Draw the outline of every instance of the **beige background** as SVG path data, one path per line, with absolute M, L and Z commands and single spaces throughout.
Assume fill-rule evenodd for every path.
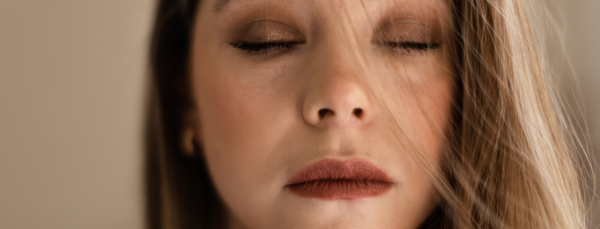
M 140 134 L 145 76 L 147 72 L 146 51 L 154 2 L 149 0 L 109 0 L 91 1 L 69 0 L 0 0 L 0 228 L 142 228 L 142 211 Z
M 142 228 L 141 147 L 142 106 L 144 99 L 147 45 L 154 1 L 146 0 L 119 1 L 115 0 L 93 1 L 59 0 L 0 0 L 0 228 Z M 596 149 L 600 148 L 600 9 L 600 0 L 562 0 L 556 4 L 563 13 L 566 46 L 573 66 L 579 77 L 585 117 Z M 572 94 L 572 77 L 560 81 L 565 94 Z

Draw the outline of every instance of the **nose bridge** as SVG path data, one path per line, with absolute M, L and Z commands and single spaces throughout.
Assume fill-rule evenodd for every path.
M 358 68 L 359 64 L 352 51 L 354 48 L 351 41 L 346 37 L 341 34 L 336 33 L 332 33 L 329 39 L 323 42 L 320 46 L 315 48 L 313 62 L 313 69 L 314 83 L 320 84 L 321 87 L 326 86 L 341 89 L 341 88 L 350 89 L 353 84 L 358 84 L 359 77 Z
M 321 127 L 330 126 L 350 126 L 363 125 L 369 122 L 373 115 L 373 113 L 367 92 L 361 82 L 357 64 L 353 62 L 351 54 L 346 51 L 340 43 L 331 42 L 333 43 L 323 45 L 324 47 L 315 49 L 314 58 L 311 58 L 311 70 L 308 77 L 310 80 L 306 96 L 304 101 L 303 114 L 304 118 L 308 124 Z

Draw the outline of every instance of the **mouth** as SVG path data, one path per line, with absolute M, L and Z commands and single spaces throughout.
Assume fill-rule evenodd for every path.
M 346 161 L 342 161 L 330 159 L 326 159 L 307 166 L 295 174 L 288 182 L 285 186 L 294 194 L 301 197 L 310 198 L 315 198 L 325 200 L 351 200 L 382 195 L 391 189 L 394 184 L 390 178 L 379 168 L 366 160 L 360 159 L 354 159 Z

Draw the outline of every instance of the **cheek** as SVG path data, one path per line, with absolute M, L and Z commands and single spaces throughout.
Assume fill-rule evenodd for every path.
M 251 177 L 242 174 L 257 174 L 255 163 L 265 157 L 264 153 L 268 151 L 263 135 L 269 132 L 269 119 L 261 111 L 271 109 L 264 103 L 259 103 L 255 101 L 265 101 L 262 96 L 228 79 L 227 74 L 214 68 L 204 67 L 201 75 L 196 75 L 194 81 L 201 136 L 201 143 L 210 173 L 216 186 L 230 206 L 238 206 L 242 201 L 229 202 L 240 194 L 233 190 L 243 189 L 252 190 L 253 184 L 258 182 Z
M 446 141 L 448 129 L 451 119 L 452 96 L 453 86 L 452 82 L 443 80 L 445 81 L 434 83 L 427 88 L 418 99 L 419 107 L 414 111 L 417 115 L 417 120 L 413 123 L 417 123 L 416 130 L 421 133 L 422 141 L 428 152 L 434 153 L 434 158 L 438 161 L 444 149 L 442 149 L 443 145 Z
M 425 170 L 428 168 L 437 169 L 434 167 L 429 167 L 427 163 L 432 162 L 440 168 L 445 167 L 444 155 L 447 151 L 448 143 L 448 133 L 451 126 L 452 108 L 453 99 L 455 91 L 453 78 L 449 75 L 445 74 L 440 71 L 432 71 L 427 73 L 432 77 L 425 85 L 417 85 L 409 91 L 405 97 L 410 99 L 404 103 L 409 105 L 403 108 L 404 117 L 396 117 L 397 120 L 401 118 L 401 124 L 405 133 L 408 133 L 407 139 L 414 148 L 413 153 L 423 155 L 425 160 L 425 165 L 418 163 L 416 158 L 412 157 L 408 160 L 412 160 L 410 179 L 419 190 L 416 194 L 423 193 L 431 193 L 431 195 L 437 196 L 437 192 L 434 187 L 432 179 Z
M 395 121 L 405 144 L 409 144 L 415 148 L 416 153 L 425 153 L 437 162 L 443 151 L 442 147 L 445 143 L 449 125 L 451 121 L 452 105 L 455 94 L 455 89 L 454 78 L 449 74 L 450 64 L 442 65 L 437 62 L 436 64 L 412 65 L 406 65 L 401 68 L 396 70 L 397 74 L 393 74 L 390 80 L 384 82 L 385 93 L 384 98 L 385 106 L 390 109 L 390 113 Z
M 421 199 L 425 196 L 437 195 L 431 178 L 426 170 L 432 163 L 440 168 L 445 168 L 444 155 L 447 151 L 447 135 L 451 126 L 451 121 L 455 91 L 455 79 L 450 73 L 451 61 L 420 65 L 404 65 L 399 74 L 395 74 L 384 84 L 385 97 L 385 101 L 396 124 L 391 127 L 397 134 L 395 141 L 400 143 L 394 147 L 400 150 L 395 161 L 405 168 L 402 178 L 410 189 L 411 201 Z M 439 63 L 449 63 L 444 66 Z M 428 192 L 432 195 L 422 195 Z
M 229 200 L 239 197 L 239 190 L 253 190 L 269 181 L 262 174 L 269 174 L 273 169 L 273 165 L 277 164 L 275 150 L 277 143 L 289 127 L 294 109 L 293 103 L 288 102 L 289 98 L 280 92 L 286 87 L 282 82 L 260 81 L 249 80 L 274 73 L 263 72 L 259 73 L 249 73 L 243 69 L 229 68 L 221 66 L 219 61 L 206 58 L 196 62 L 197 73 L 193 75 L 193 83 L 199 118 L 201 141 L 209 170 L 218 189 Z M 229 205 L 245 203 L 239 200 Z M 273 184 L 266 184 L 267 188 Z
M 263 104 L 255 103 L 256 99 L 252 99 L 248 97 L 260 97 L 248 92 L 244 87 L 229 83 L 225 80 L 219 80 L 217 75 L 216 77 L 200 80 L 197 100 L 201 126 L 204 140 L 208 142 L 227 142 L 230 144 L 239 144 L 252 143 L 252 141 L 247 141 L 262 131 L 258 128 L 265 126 L 266 121 L 259 110 L 266 109 Z
M 242 78 L 252 78 L 257 77 L 244 72 L 236 71 L 235 66 L 230 66 L 214 45 L 208 42 L 198 44 L 197 50 L 194 54 L 194 64 L 192 76 L 194 93 L 196 99 L 202 140 L 205 147 L 215 147 L 227 154 L 216 154 L 221 157 L 236 153 L 244 154 L 245 152 L 230 149 L 246 147 L 246 154 L 262 142 L 256 141 L 262 133 L 268 132 L 269 115 L 265 112 L 273 108 L 272 96 L 266 91 L 258 91 L 256 87 L 245 82 Z M 207 153 L 214 152 L 208 149 Z M 229 149 L 224 151 L 223 147 Z
M 272 97 L 265 93 L 258 92 L 243 86 L 228 78 L 226 74 L 220 74 L 214 71 L 211 76 L 197 79 L 197 95 L 200 129 L 202 136 L 202 141 L 209 164 L 216 170 L 226 168 L 225 172 L 234 177 L 234 173 L 243 174 L 243 171 L 234 171 L 246 169 L 242 166 L 247 164 L 249 158 L 256 160 L 263 157 L 265 153 L 269 152 L 269 135 L 277 132 L 272 123 L 275 118 L 267 111 L 278 110 L 272 101 Z M 214 174 L 223 174 L 221 170 Z
M 285 82 L 274 80 L 255 80 L 261 77 L 277 74 L 269 71 L 256 72 L 220 66 L 218 61 L 199 61 L 197 68 L 202 70 L 194 76 L 194 89 L 199 115 L 202 139 L 207 146 L 213 145 L 228 149 L 222 154 L 241 154 L 234 156 L 245 157 L 249 154 L 266 153 L 274 142 L 290 122 L 295 109 L 288 89 L 286 93 L 282 92 L 289 88 Z

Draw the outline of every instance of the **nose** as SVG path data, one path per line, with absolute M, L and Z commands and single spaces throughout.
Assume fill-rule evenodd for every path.
M 306 123 L 312 126 L 323 128 L 324 127 L 359 127 L 368 124 L 374 118 L 374 111 L 365 87 L 361 84 L 350 63 L 339 60 L 336 64 L 331 61 L 324 61 L 316 65 L 311 75 L 309 86 L 303 105 L 303 117 Z

